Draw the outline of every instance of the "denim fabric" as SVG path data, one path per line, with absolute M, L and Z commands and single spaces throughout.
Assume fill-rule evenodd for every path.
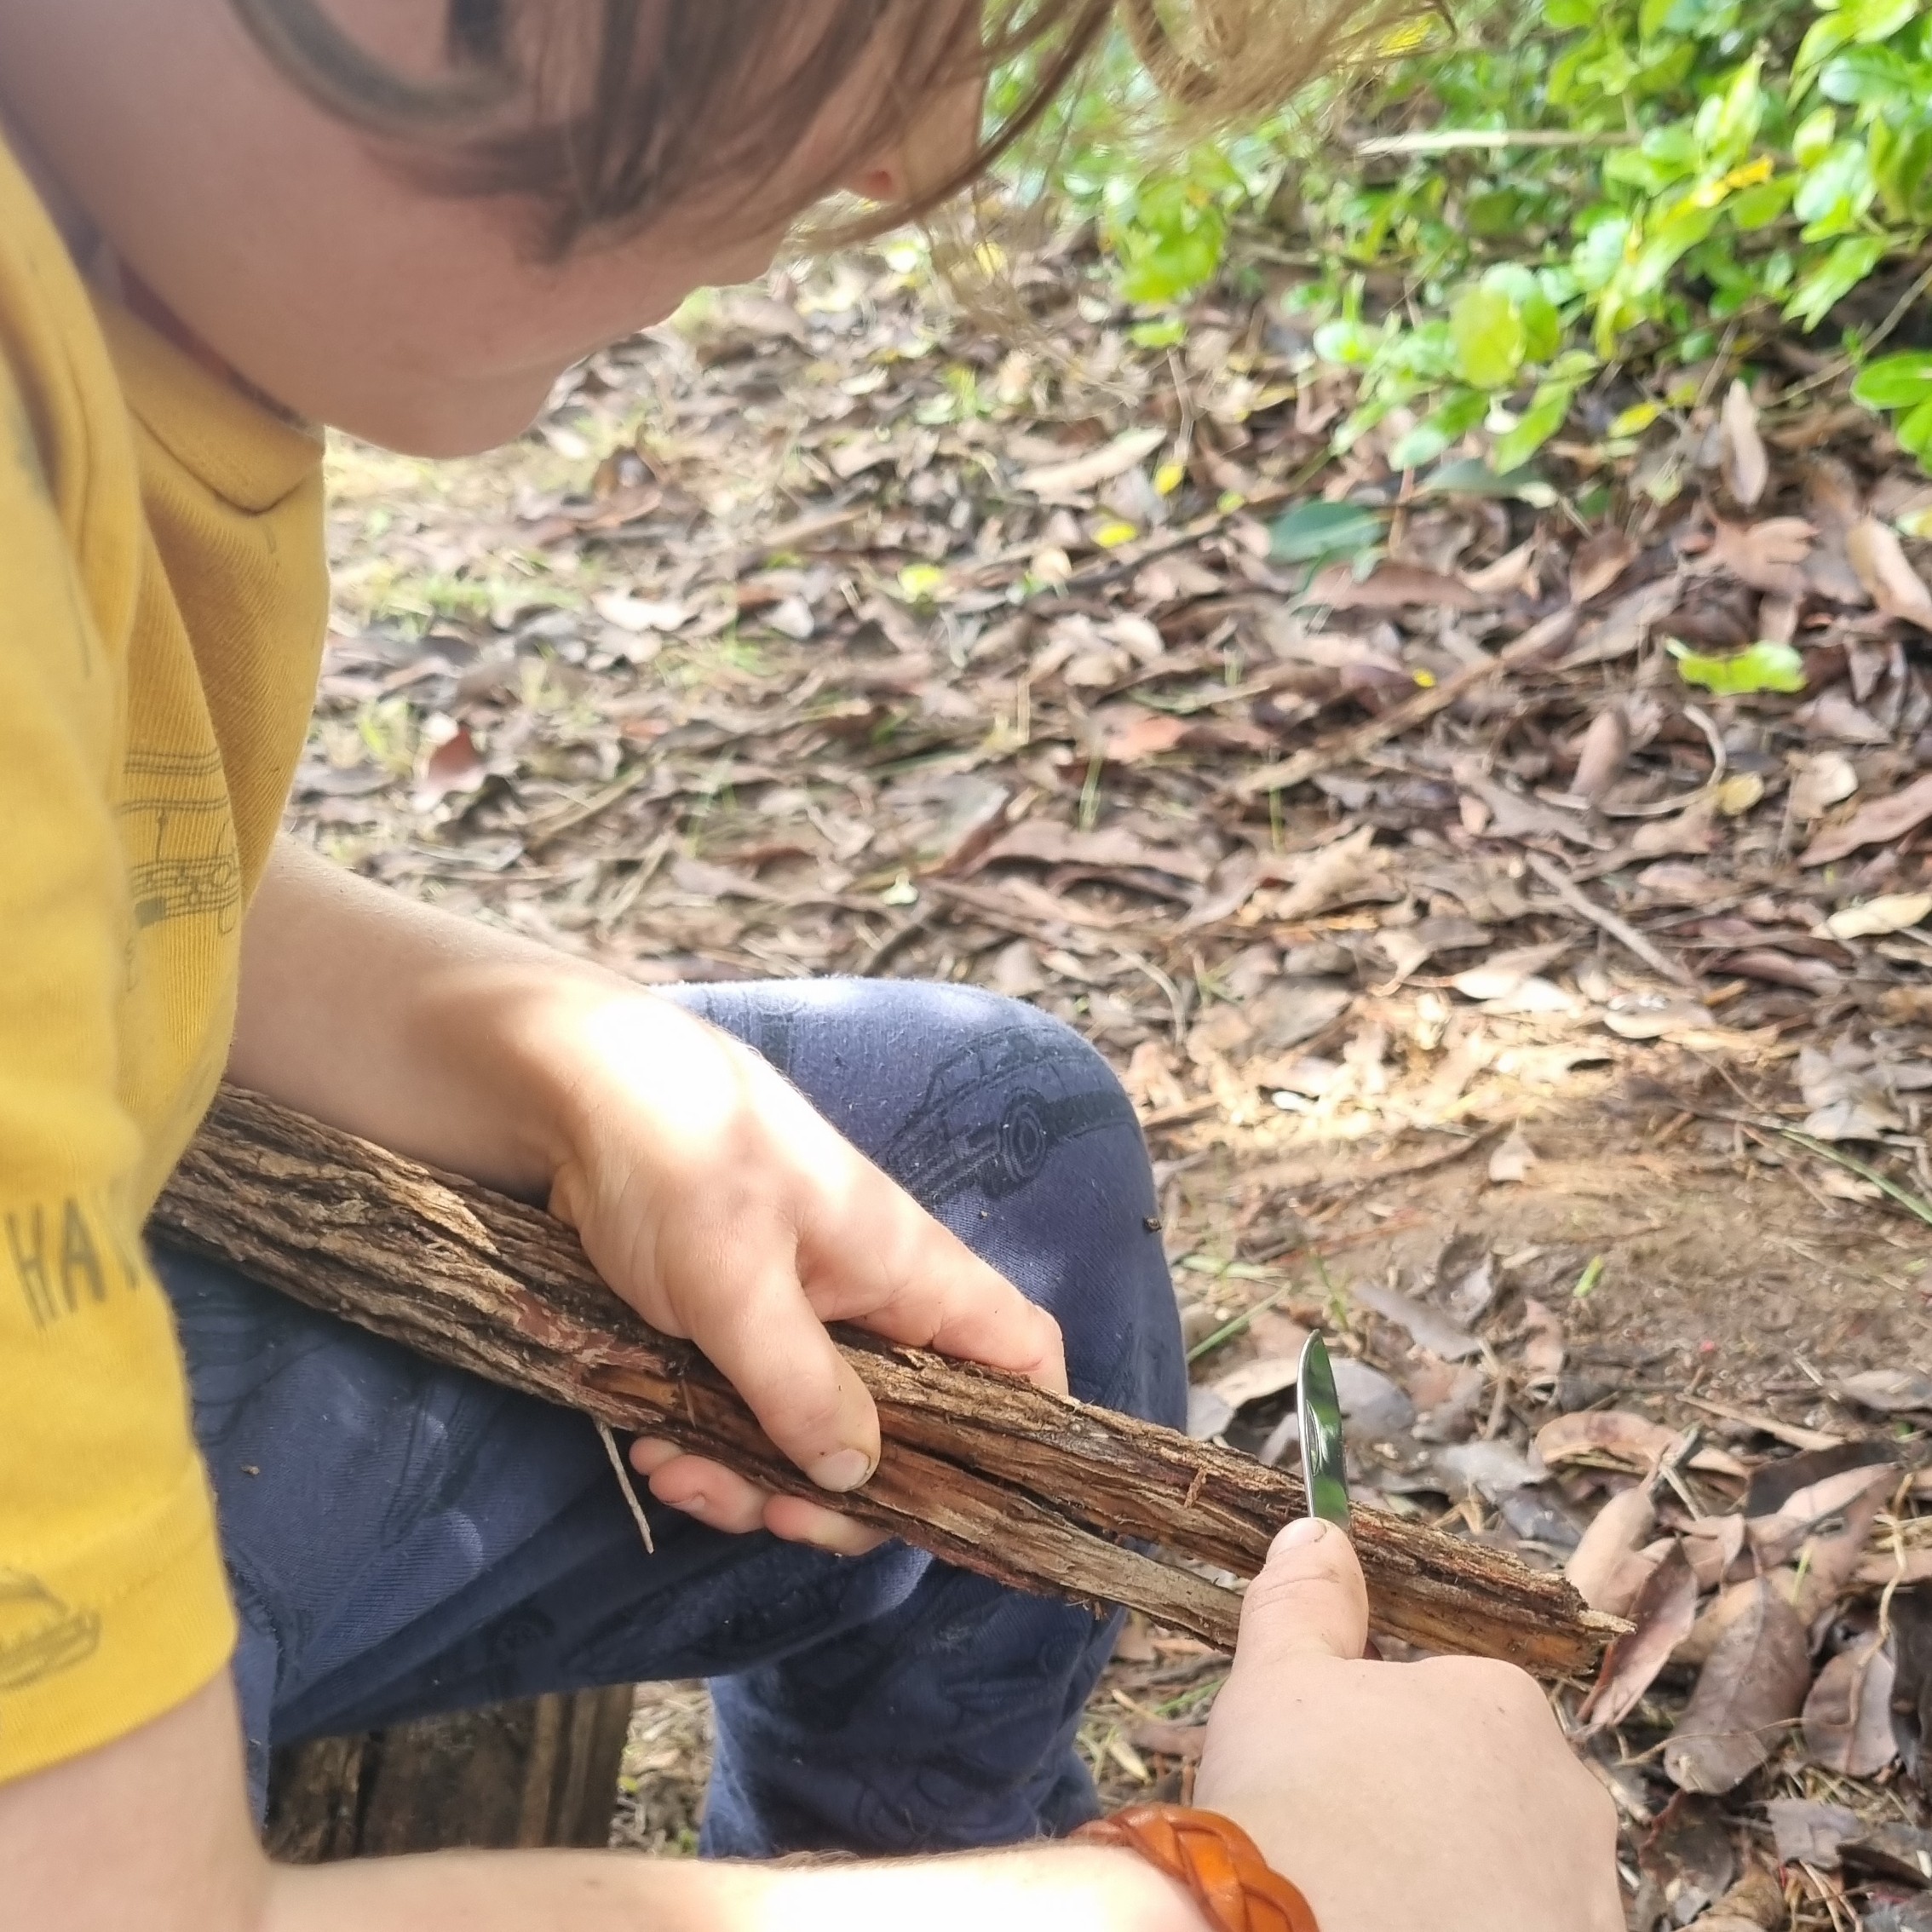
M 756 1536 L 731 1538 L 652 1505 L 658 1555 L 648 1556 L 588 1420 L 425 1361 L 214 1266 L 165 1251 L 156 1258 L 175 1305 L 244 1632 L 235 1662 L 259 1814 L 270 1746 L 494 1701 L 618 1682 L 698 1676 L 711 1679 L 719 1736 L 702 1843 L 707 1854 L 750 1858 L 831 1848 L 885 1854 L 1006 1843 L 1072 1829 L 1096 1809 L 1072 1735 L 1116 1630 L 1084 1610 L 1012 1592 L 897 1544 L 850 1561 Z M 895 982 L 826 981 L 683 989 L 675 997 L 761 1050 L 856 1144 L 1062 1324 L 1075 1393 L 1170 1424 L 1186 1410 L 1181 1343 L 1143 1145 L 1129 1104 L 1103 1061 L 1073 1033 L 1029 1009 L 972 990 Z

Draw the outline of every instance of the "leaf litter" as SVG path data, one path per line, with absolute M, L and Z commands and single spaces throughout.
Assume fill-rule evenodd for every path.
M 1245 305 L 1205 297 L 1172 353 L 1136 347 L 1130 315 L 1063 259 L 1015 271 L 1045 343 L 998 346 L 899 257 L 866 254 L 721 295 L 574 371 L 525 443 L 479 463 L 430 469 L 343 445 L 332 457 L 336 613 L 291 818 L 300 834 L 374 877 L 657 982 L 854 973 L 976 981 L 1030 1000 L 1083 1031 L 1119 1068 L 1147 1126 L 1197 1380 L 1198 1423 L 1292 1463 L 1292 1355 L 1315 1326 L 1337 1350 L 1356 1498 L 1563 1567 L 1636 1620 L 1599 1681 L 1555 1693 L 1580 1748 L 1618 1793 L 1637 1923 L 1758 1923 L 1780 1843 L 1856 1820 L 1843 1846 L 1932 1826 L 1917 1779 L 1932 1684 L 1926 1113 L 1932 1014 L 1932 663 L 1923 549 L 1887 520 L 1892 452 L 1851 421 L 1829 453 L 1789 451 L 1736 385 L 1690 411 L 1687 487 L 1662 503 L 1634 483 L 1627 456 L 1548 459 L 1534 491 L 1406 493 L 1373 432 L 1339 460 L 1296 396 L 1314 377 L 1269 270 Z M 1187 1638 L 1136 1626 L 1096 1696 L 1082 1744 L 1110 1796 L 1184 1795 L 1223 1663 Z M 677 1687 L 641 1693 L 626 1831 L 635 1842 L 687 1842 L 703 1701 Z M 1924 1880 L 1846 1852 L 1840 1907 L 1902 1918 Z M 1822 1897 L 1787 1860 L 1793 1923 L 1826 1924 Z M 1800 1468 L 1828 1442 L 1878 1459 Z

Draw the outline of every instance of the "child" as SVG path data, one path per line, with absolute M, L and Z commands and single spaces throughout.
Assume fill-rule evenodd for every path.
M 828 1848 L 917 1854 L 1065 1834 L 1095 1808 L 1071 1736 L 1113 1632 L 1081 1610 L 1016 1596 L 858 1531 L 831 1504 L 871 1475 L 877 1419 L 822 1325 L 842 1319 L 1169 1421 L 1183 1397 L 1178 1338 L 1133 1117 L 1090 1049 L 1035 1013 L 961 989 L 837 984 L 654 996 L 580 963 L 398 900 L 273 840 L 306 722 L 325 614 L 318 423 L 426 455 L 468 451 L 519 434 L 569 361 L 670 313 L 693 287 L 756 274 L 796 217 L 842 181 L 898 218 L 957 190 L 1053 99 L 1114 14 L 1101 0 L 10 0 L 0 11 L 0 365 L 12 427 L 0 492 L 0 1885 L 9 1928 L 725 1927 L 1006 1912 L 1017 1924 L 1199 1925 L 1187 1894 L 1125 1851 L 1090 1849 L 826 1874 L 575 1857 L 455 1859 L 306 1873 L 271 1871 L 250 1830 L 269 1743 L 515 1694 L 668 1675 L 715 1676 L 720 1735 L 705 1849 L 744 1858 Z M 374 1140 L 548 1204 L 573 1225 L 615 1292 L 716 1360 L 829 1503 L 779 1498 L 664 1444 L 632 1448 L 662 1511 L 659 1555 L 647 1560 L 583 1422 L 416 1361 L 223 1271 L 141 1248 L 141 1223 L 224 1072 Z M 1479 1667 L 1362 1668 L 1360 1573 L 1334 1535 L 1284 1547 L 1270 1570 L 1200 1783 L 1304 1886 L 1327 1926 L 1615 1923 L 1601 1803 L 1520 1679 Z M 1338 28 L 1256 0 L 1202 0 L 1192 55 L 1175 54 L 1151 0 L 1126 0 L 1126 20 L 1170 86 L 1209 112 L 1258 106 Z M 873 1166 L 969 1063 L 995 1116 L 1048 1064 L 1090 1104 L 966 1173 Z M 987 144 L 977 128 L 987 66 L 1030 48 L 1039 83 L 1007 130 Z M 1432 1844 L 1395 1866 L 1370 1856 L 1390 1811 Z M 1497 1855 L 1511 1806 L 1530 1849 Z

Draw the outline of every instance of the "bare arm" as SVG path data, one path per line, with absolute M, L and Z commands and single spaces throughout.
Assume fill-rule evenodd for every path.
M 793 1870 L 642 1858 L 616 1853 L 471 1853 L 297 1868 L 272 1866 L 256 1845 L 245 1808 L 237 1716 L 225 1676 L 167 1717 L 91 1756 L 0 1789 L 0 1889 L 7 1896 L 6 1923 L 21 1932 L 868 1932 L 916 1923 L 925 1932 L 981 1932 L 991 1923 L 1017 1932 L 1202 1932 L 1185 1895 L 1129 1854 L 1064 1848 L 929 1861 Z
M 940 1860 L 796 1870 L 575 1853 L 478 1853 L 296 1869 L 271 1866 L 249 1827 L 233 1697 L 225 1676 L 163 1720 L 89 1756 L 0 1789 L 0 1891 L 8 1932 L 1205 1932 L 1187 1895 L 1131 1854 L 1061 1845 Z M 1195 1802 L 1234 1819 L 1306 1895 L 1324 1932 L 1623 1931 L 1610 1800 L 1573 1758 L 1533 1682 L 1498 1664 L 1366 1665 L 1366 1593 L 1346 1538 L 1317 1525 L 1282 1538 L 1249 1595 L 1234 1670 L 1210 1722 Z

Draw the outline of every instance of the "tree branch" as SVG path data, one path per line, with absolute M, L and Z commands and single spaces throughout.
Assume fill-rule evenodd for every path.
M 595 1274 L 570 1229 L 531 1207 L 428 1170 L 239 1090 L 227 1089 L 156 1209 L 153 1233 L 423 1354 L 626 1429 L 670 1439 L 785 1493 L 824 1498 L 771 1445 L 735 1393 L 694 1348 L 651 1331 Z M 1300 1483 L 1246 1457 L 1034 1389 L 1011 1378 L 841 1330 L 839 1342 L 878 1405 L 885 1451 L 876 1478 L 838 1507 L 953 1562 L 1014 1586 L 1084 1601 L 1127 1605 L 1225 1649 L 1233 1644 L 1240 1597 L 1225 1579 L 1254 1575 L 1276 1530 L 1305 1509 Z M 1619 1624 L 1589 1612 L 1561 1576 L 1533 1573 L 1506 1555 L 1365 1509 L 1354 1526 L 1378 1631 L 1434 1650 L 1502 1657 L 1549 1677 L 1587 1672 Z M 1221 1577 L 1125 1546 L 1124 1538 L 1156 1544 Z

